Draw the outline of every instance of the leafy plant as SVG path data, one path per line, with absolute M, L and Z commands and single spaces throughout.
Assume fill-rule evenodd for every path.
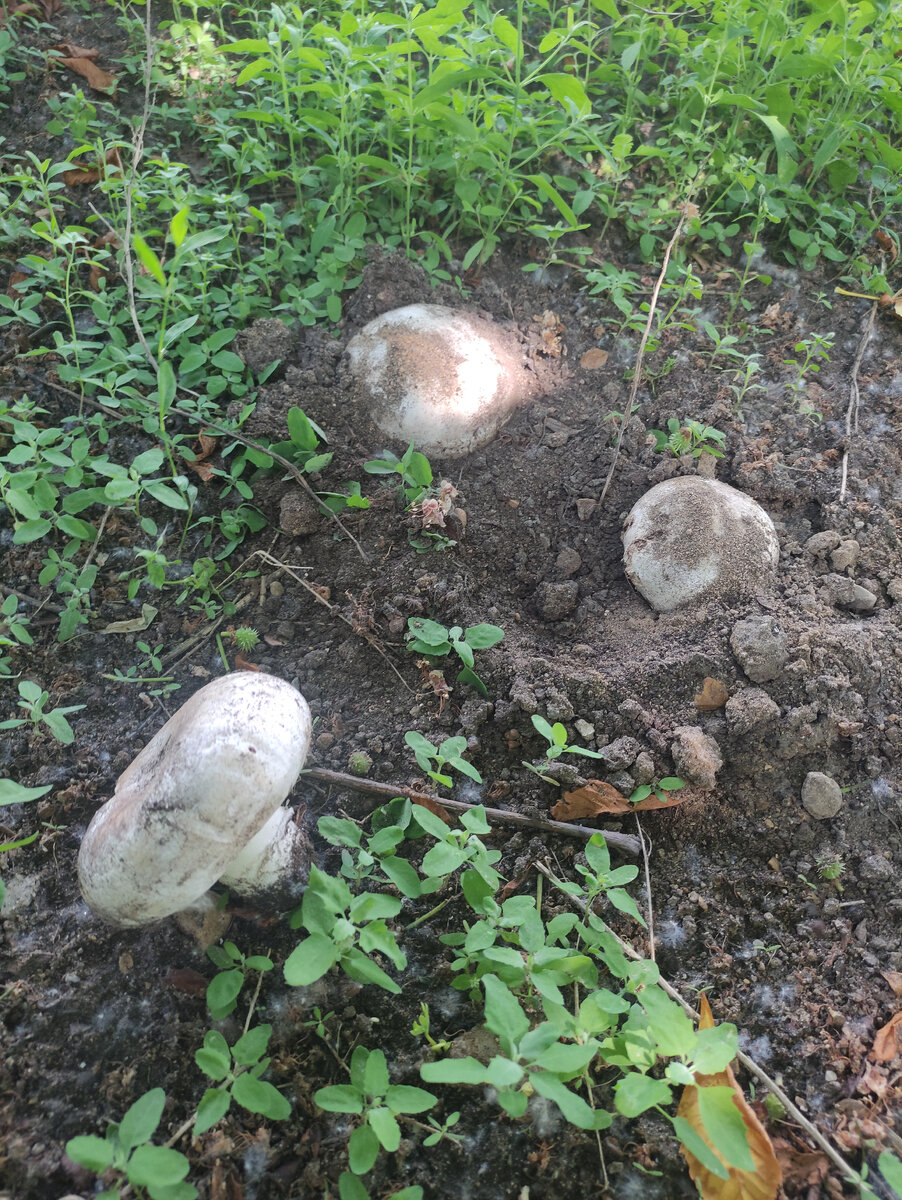
M 390 451 L 386 450 L 377 458 L 364 463 L 364 469 L 368 474 L 384 476 L 397 475 L 400 481 L 401 492 L 408 508 L 420 501 L 433 482 L 433 472 L 427 457 L 414 449 L 414 444 L 412 440 L 403 456 L 399 458 Z
M 195 1052 L 195 1060 L 200 1069 L 217 1085 L 206 1090 L 197 1109 L 193 1130 L 195 1137 L 210 1129 L 226 1115 L 233 1100 L 247 1110 L 274 1120 L 287 1119 L 291 1111 L 290 1103 L 273 1085 L 260 1078 L 270 1063 L 270 1058 L 264 1058 L 272 1031 L 271 1025 L 265 1024 L 249 1029 L 230 1047 L 223 1035 L 215 1030 L 208 1031 L 204 1039 L 203 1047 Z
M 637 804 L 654 794 L 659 801 L 666 802 L 669 798 L 668 793 L 679 790 L 686 786 L 685 781 L 678 777 L 666 777 L 652 784 L 639 785 L 631 794 L 629 798 L 630 802 Z
M 381 827 L 364 840 L 364 833 L 354 822 L 343 818 L 323 817 L 318 822 L 319 833 L 326 841 L 342 847 L 341 875 L 358 887 L 363 880 L 379 877 L 379 873 L 398 888 L 402 895 L 412 898 L 418 897 L 425 889 L 415 868 L 405 859 L 396 853 L 398 845 L 405 839 L 405 830 L 401 825 L 391 824 Z
M 18 597 L 11 593 L 4 600 L 0 608 L 0 676 L 8 676 L 12 674 L 12 657 L 3 652 L 2 647 L 15 647 L 19 645 L 33 645 L 33 639 L 28 631 L 29 617 L 18 614 Z
M 486 686 L 474 669 L 474 651 L 494 646 L 504 638 L 504 632 L 499 626 L 484 624 L 469 627 L 464 631 L 461 626 L 446 627 L 434 621 L 418 617 L 408 618 L 408 630 L 406 634 L 408 649 L 412 652 L 436 659 L 444 657 L 454 652 L 465 665 L 457 676 L 457 681 L 470 684 L 484 697 L 489 696 Z
M 718 458 L 723 456 L 723 447 L 726 435 L 714 427 L 705 425 L 691 418 L 682 423 L 676 418 L 670 418 L 667 423 L 667 431 L 655 430 L 649 431 L 655 440 L 654 448 L 656 452 L 667 452 L 677 456 L 687 455 L 697 458 L 706 453 Z
M 66 718 L 67 714 L 85 709 L 85 705 L 67 706 L 45 711 L 45 707 L 49 699 L 49 692 L 41 689 L 39 685 L 31 681 L 23 680 L 18 685 L 18 691 L 21 698 L 18 702 L 18 706 L 24 709 L 27 715 L 25 718 L 12 718 L 0 723 L 0 729 L 9 729 L 18 728 L 30 722 L 35 729 L 45 725 L 54 738 L 64 745 L 70 745 L 76 737 Z
M 420 1012 L 411 1029 L 411 1035 L 415 1037 L 423 1037 L 435 1055 L 445 1054 L 451 1047 L 451 1042 L 444 1040 L 437 1040 L 431 1036 L 429 1007 L 427 1003 L 423 1002 L 420 1007 Z
M 819 424 L 823 416 L 813 408 L 806 397 L 808 375 L 819 373 L 821 366 L 829 361 L 834 342 L 834 333 L 828 333 L 823 335 L 815 334 L 796 343 L 793 348 L 800 358 L 785 358 L 783 364 L 794 368 L 795 374 L 787 384 L 787 389 L 795 401 L 799 412 L 815 424 Z
M 272 970 L 274 964 L 268 956 L 262 955 L 245 956 L 233 941 L 225 941 L 222 947 L 211 945 L 206 950 L 207 956 L 220 970 L 212 979 L 206 988 L 206 1003 L 214 1020 L 222 1020 L 235 1010 L 240 993 L 250 970 L 265 973 Z
M 0 779 L 0 807 L 27 803 L 39 798 L 51 790 L 50 785 L 33 788 L 26 787 L 10 779 Z M 23 847 L 35 841 L 38 836 L 38 832 L 24 838 L 0 844 L 0 853 Z M 5 901 L 6 890 L 3 882 L 0 878 L 0 909 Z
M 189 1160 L 179 1152 L 169 1148 L 150 1144 L 161 1120 L 166 1098 L 162 1088 L 154 1088 L 138 1099 L 128 1110 L 118 1124 L 109 1124 L 105 1139 L 94 1135 L 76 1136 L 66 1143 L 66 1153 L 71 1160 L 100 1176 L 110 1173 L 116 1177 L 115 1184 L 98 1195 L 96 1200 L 118 1200 L 121 1182 L 127 1181 L 134 1187 L 143 1191 L 153 1200 L 195 1200 L 197 1192 L 193 1185 L 184 1182 L 190 1168 Z
M 549 743 L 545 753 L 546 760 L 555 760 L 565 752 L 598 759 L 603 757 L 600 753 L 583 747 L 568 744 L 566 727 L 558 721 L 552 725 L 543 717 L 533 713 L 531 720 L 534 727 Z
M 405 742 L 413 750 L 418 766 L 434 781 L 450 788 L 454 784 L 451 776 L 443 773 L 443 768 L 447 766 L 458 771 L 478 783 L 482 783 L 482 778 L 477 769 L 462 756 L 467 747 L 467 739 L 460 736 L 446 739 L 437 747 L 431 743 L 418 731 L 406 731 Z
M 437 1097 L 422 1088 L 391 1084 L 384 1052 L 380 1050 L 371 1051 L 358 1045 L 350 1058 L 350 1083 L 320 1088 L 314 1095 L 315 1102 L 325 1111 L 357 1115 L 362 1119 L 350 1136 L 348 1150 L 350 1171 L 357 1175 L 366 1174 L 374 1165 L 381 1147 L 391 1154 L 398 1150 L 402 1133 L 397 1118 L 425 1112 L 437 1103 Z

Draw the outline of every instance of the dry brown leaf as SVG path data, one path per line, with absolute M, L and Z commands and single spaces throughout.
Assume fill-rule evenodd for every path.
M 235 669 L 253 672 L 258 672 L 262 669 L 258 665 L 244 658 L 240 651 L 235 653 L 234 664 Z
M 711 677 L 705 677 L 700 691 L 694 698 L 695 705 L 702 711 L 713 711 L 724 706 L 729 698 L 729 693 L 725 685 L 720 681 Z
M 776 1154 L 782 1170 L 784 1186 L 793 1184 L 796 1190 L 803 1188 L 815 1188 L 825 1180 L 829 1174 L 830 1162 L 826 1155 L 819 1151 L 812 1152 L 798 1149 L 784 1138 L 774 1138 L 773 1143 Z
M 10 275 L 7 290 L 7 295 L 14 300 L 21 298 L 17 288 L 18 284 L 28 279 L 29 275 L 24 272 L 14 270 Z
M 880 973 L 889 984 L 894 994 L 898 997 L 902 997 L 902 972 L 887 970 Z
M 80 160 L 73 160 L 71 169 L 63 172 L 64 183 L 68 186 L 76 186 L 88 183 L 94 183 L 106 176 L 106 166 L 115 166 L 121 173 L 122 163 L 117 146 L 105 152 L 104 160 L 99 160 L 94 166 Z M 104 237 L 115 237 L 115 236 L 109 234 Z
M 888 1062 L 893 1060 L 899 1052 L 902 1045 L 902 1030 L 900 1026 L 902 1022 L 902 1009 L 892 1017 L 890 1021 L 879 1030 L 875 1036 L 873 1045 L 869 1055 L 872 1060 L 878 1062 Z
M 97 91 L 110 94 L 115 91 L 116 83 L 115 79 L 112 75 L 96 66 L 90 59 L 76 57 L 58 58 L 56 62 L 84 78 L 92 89 Z
M 67 57 L 74 58 L 82 58 L 95 60 L 99 57 L 100 53 L 99 49 L 81 47 L 70 42 L 63 42 L 51 47 L 55 50 L 60 52 Z
M 728 1179 L 722 1179 L 709 1172 L 683 1145 L 680 1150 L 687 1162 L 689 1173 L 699 1189 L 702 1200 L 775 1200 L 782 1181 L 782 1171 L 769 1136 L 745 1098 L 729 1065 L 724 1071 L 708 1075 L 696 1074 L 697 1085 L 685 1086 L 678 1108 L 678 1115 L 687 1121 L 728 1170 Z M 750 1152 L 755 1165 L 751 1172 L 729 1166 L 711 1142 L 701 1120 L 698 1099 L 699 1088 L 725 1086 L 733 1089 L 733 1102 L 740 1114 L 746 1129 Z M 714 1027 L 715 1022 L 706 995 L 701 992 L 699 1006 L 701 1015 L 699 1029 Z
M 442 806 L 440 802 L 427 796 L 419 796 L 415 797 L 411 797 L 412 802 L 425 808 L 451 826 L 454 822 L 454 817 Z
M 191 967 L 184 968 L 172 968 L 164 978 L 164 983 L 170 987 L 183 993 L 196 996 L 205 994 L 209 980 L 203 975 Z
M 210 1181 L 209 1200 L 244 1200 L 244 1190 L 232 1166 L 224 1167 L 222 1159 L 216 1159 Z
M 883 231 L 879 230 L 875 234 L 875 239 L 882 250 L 886 253 L 890 255 L 890 261 L 894 263 L 898 255 L 898 248 L 894 239 Z
M 584 353 L 580 360 L 580 365 L 583 369 L 590 370 L 595 370 L 604 367 L 608 361 L 609 355 L 608 351 L 600 348 L 591 348 Z
M 4 27 L 8 19 L 13 16 L 39 16 L 47 20 L 60 9 L 60 0 L 9 0 L 0 0 L 0 30 Z
M 674 792 L 668 793 L 669 799 L 662 801 L 654 793 L 634 804 L 613 786 L 602 781 L 589 779 L 584 786 L 564 794 L 562 798 L 551 810 L 552 818 L 561 821 L 573 821 L 604 814 L 622 814 L 634 811 L 647 811 L 673 807 L 689 797 L 689 791 L 685 789 L 678 793 Z

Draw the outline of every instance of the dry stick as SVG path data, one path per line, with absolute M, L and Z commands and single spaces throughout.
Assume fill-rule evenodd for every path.
M 665 252 L 660 273 L 652 293 L 646 325 L 642 335 L 637 355 L 635 369 L 627 404 L 623 413 L 614 450 L 614 455 L 598 503 L 603 503 L 613 478 L 614 472 L 619 458 L 622 442 L 626 427 L 631 419 L 633 406 L 639 389 L 644 353 L 650 333 L 659 295 L 665 277 L 671 254 L 679 238 L 686 219 L 685 205 L 684 210 Z
M 31 619 L 35 616 L 40 609 L 46 607 L 50 611 L 60 614 L 65 611 L 63 607 L 52 604 L 45 600 L 42 601 L 26 593 L 2 583 L 0 583 L 0 591 L 7 595 L 13 595 L 21 599 L 37 606 L 36 610 Z
M 805 1117 L 781 1087 L 752 1059 L 740 1050 L 737 1054 L 738 1061 L 765 1086 L 771 1091 L 787 1112 L 830 1159 L 845 1177 L 859 1188 L 864 1184 L 860 1174 L 853 1169 L 812 1122 Z M 662 977 L 657 982 L 667 994 L 680 1005 L 688 1016 L 695 1021 L 700 1020 L 700 1014 L 688 1004 L 678 991 Z M 642 961 L 642 956 L 631 945 L 609 928 L 607 928 L 626 955 L 634 960 Z M 563 891 L 561 883 L 544 864 L 536 862 L 535 866 L 550 882 Z M 585 913 L 589 906 L 578 897 L 570 896 L 571 901 Z
M 438 805 L 456 812 L 469 812 L 476 806 L 463 802 L 427 794 L 408 787 L 391 784 L 384 784 L 321 768 L 311 768 L 303 772 L 303 776 L 371 795 L 375 798 L 369 807 L 374 808 L 386 800 L 400 796 L 415 802 Z M 638 839 L 630 835 L 606 831 L 540 818 L 533 818 L 509 811 L 484 807 L 485 816 L 500 823 L 512 824 L 584 839 L 602 833 L 608 843 L 627 853 L 638 854 L 640 847 Z
M 843 454 L 841 472 L 841 482 L 839 501 L 843 502 L 846 494 L 850 451 L 849 445 L 853 433 L 857 433 L 860 398 L 858 374 L 866 347 L 872 332 L 879 304 L 875 301 L 872 305 L 859 340 L 851 370 L 850 387 L 850 396 L 845 418 L 845 427 L 846 443 Z

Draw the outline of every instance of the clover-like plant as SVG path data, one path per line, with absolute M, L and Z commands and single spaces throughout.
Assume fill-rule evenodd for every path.
M 315 1102 L 325 1111 L 358 1115 L 362 1122 L 354 1129 L 349 1141 L 349 1168 L 356 1175 L 366 1174 L 374 1165 L 381 1147 L 390 1153 L 399 1150 L 401 1131 L 397 1118 L 425 1112 L 437 1104 L 437 1097 L 424 1089 L 412 1086 L 391 1085 L 385 1055 L 381 1050 L 370 1051 L 358 1045 L 350 1060 L 350 1083 L 321 1088 L 314 1095 Z
M 264 1058 L 272 1031 L 271 1025 L 266 1024 L 250 1028 L 230 1047 L 222 1034 L 215 1030 L 207 1031 L 202 1048 L 195 1052 L 195 1060 L 198 1066 L 216 1085 L 205 1092 L 198 1107 L 193 1130 L 195 1137 L 213 1127 L 228 1111 L 233 1100 L 247 1110 L 274 1120 L 286 1119 L 291 1111 L 289 1102 L 274 1086 L 260 1077 L 270 1064 L 270 1058 Z
M 461 756 L 467 745 L 466 738 L 460 736 L 445 739 L 438 748 L 417 731 L 406 731 L 405 742 L 413 750 L 417 763 L 424 772 L 437 783 L 451 788 L 453 781 L 451 776 L 441 773 L 445 765 L 462 773 L 478 783 L 482 783 L 482 777 L 476 768 Z
M 545 718 L 535 714 L 530 718 L 534 727 L 549 743 L 544 756 L 549 760 L 553 760 L 565 753 L 569 753 L 598 759 L 602 757 L 600 753 L 587 748 L 568 744 L 566 727 L 561 723 L 556 721 L 552 726 Z
M 222 1020 L 234 1011 L 238 997 L 249 971 L 267 972 L 273 969 L 273 962 L 268 956 L 262 955 L 245 956 L 233 942 L 227 940 L 222 947 L 212 945 L 207 948 L 207 955 L 220 970 L 209 983 L 206 992 L 206 1001 L 213 1020 Z
M 667 777 L 652 784 L 643 784 L 634 789 L 629 798 L 630 803 L 638 804 L 653 794 L 662 804 L 668 801 L 668 793 L 682 789 L 687 785 L 684 779 L 677 777 Z
M 119 1124 L 109 1124 L 105 1139 L 95 1135 L 76 1136 L 66 1143 L 66 1153 L 71 1160 L 100 1176 L 115 1175 L 115 1183 L 97 1196 L 94 1200 L 119 1200 L 121 1183 L 126 1180 L 135 1188 L 144 1190 L 151 1200 L 195 1200 L 198 1190 L 184 1181 L 190 1169 L 188 1159 L 182 1154 L 170 1148 L 149 1144 L 161 1120 L 165 1101 L 163 1088 L 154 1088 L 138 1099 L 128 1110 Z
M 26 711 L 26 717 L 10 719 L 0 723 L 0 730 L 18 728 L 30 722 L 36 730 L 43 723 L 55 739 L 64 745 L 71 745 L 75 738 L 75 734 L 66 718 L 67 714 L 82 710 L 85 705 L 67 706 L 45 711 L 45 707 L 49 699 L 49 692 L 43 689 L 37 684 L 28 680 L 22 680 L 18 685 L 19 699 L 18 706 Z
M 723 457 L 723 448 L 726 436 L 722 431 L 693 419 L 689 419 L 681 423 L 677 418 L 670 418 L 667 423 L 667 431 L 655 430 L 649 431 L 655 440 L 655 452 L 668 452 L 678 457 L 687 454 L 694 458 L 699 458 L 704 452 L 716 457 Z
M 464 665 L 456 679 L 473 687 L 484 697 L 488 696 L 486 685 L 474 670 L 474 651 L 494 646 L 504 638 L 505 633 L 500 627 L 485 623 L 469 627 L 465 631 L 461 626 L 446 627 L 434 621 L 418 617 L 408 618 L 408 630 L 406 635 L 409 651 L 432 658 L 441 658 L 455 652 Z
M 433 472 L 427 457 L 414 449 L 414 444 L 412 440 L 403 456 L 399 458 L 390 451 L 384 451 L 378 458 L 364 462 L 364 469 L 368 474 L 385 476 L 398 475 L 405 502 L 408 507 L 418 502 L 433 483 Z
M 380 873 L 398 888 L 401 893 L 409 898 L 418 898 L 424 891 L 435 890 L 426 887 L 413 866 L 396 853 L 397 846 L 405 840 L 405 830 L 399 825 L 391 824 L 378 829 L 364 842 L 364 833 L 353 821 L 334 817 L 322 817 L 318 823 L 319 834 L 327 841 L 342 848 L 341 875 L 357 886 L 363 879 L 378 878 Z

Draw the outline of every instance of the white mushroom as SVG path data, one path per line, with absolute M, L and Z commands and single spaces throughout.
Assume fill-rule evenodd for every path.
M 78 860 L 79 884 L 89 907 L 103 919 L 118 926 L 134 926 L 155 921 L 194 904 L 218 879 L 248 898 L 263 900 L 275 893 L 297 892 L 306 883 L 309 847 L 290 810 L 281 807 L 303 768 L 311 740 L 312 722 L 307 702 L 293 686 L 271 675 L 243 671 L 227 675 L 204 686 L 177 711 L 119 777 L 114 795 L 94 816 L 82 842 Z
M 368 323 L 349 343 L 347 350 L 352 385 L 350 399 L 360 424 L 375 426 L 375 431 L 405 447 L 412 440 L 421 453 L 449 458 L 461 457 L 489 443 L 520 401 L 528 396 L 532 383 L 516 338 L 499 326 L 471 312 L 438 305 L 415 304 L 388 312 Z
M 670 479 L 653 487 L 636 502 L 623 527 L 624 568 L 631 583 L 658 612 L 670 612 L 709 598 L 734 599 L 752 595 L 772 580 L 779 558 L 779 544 L 771 518 L 752 498 L 721 482 L 694 476 Z

